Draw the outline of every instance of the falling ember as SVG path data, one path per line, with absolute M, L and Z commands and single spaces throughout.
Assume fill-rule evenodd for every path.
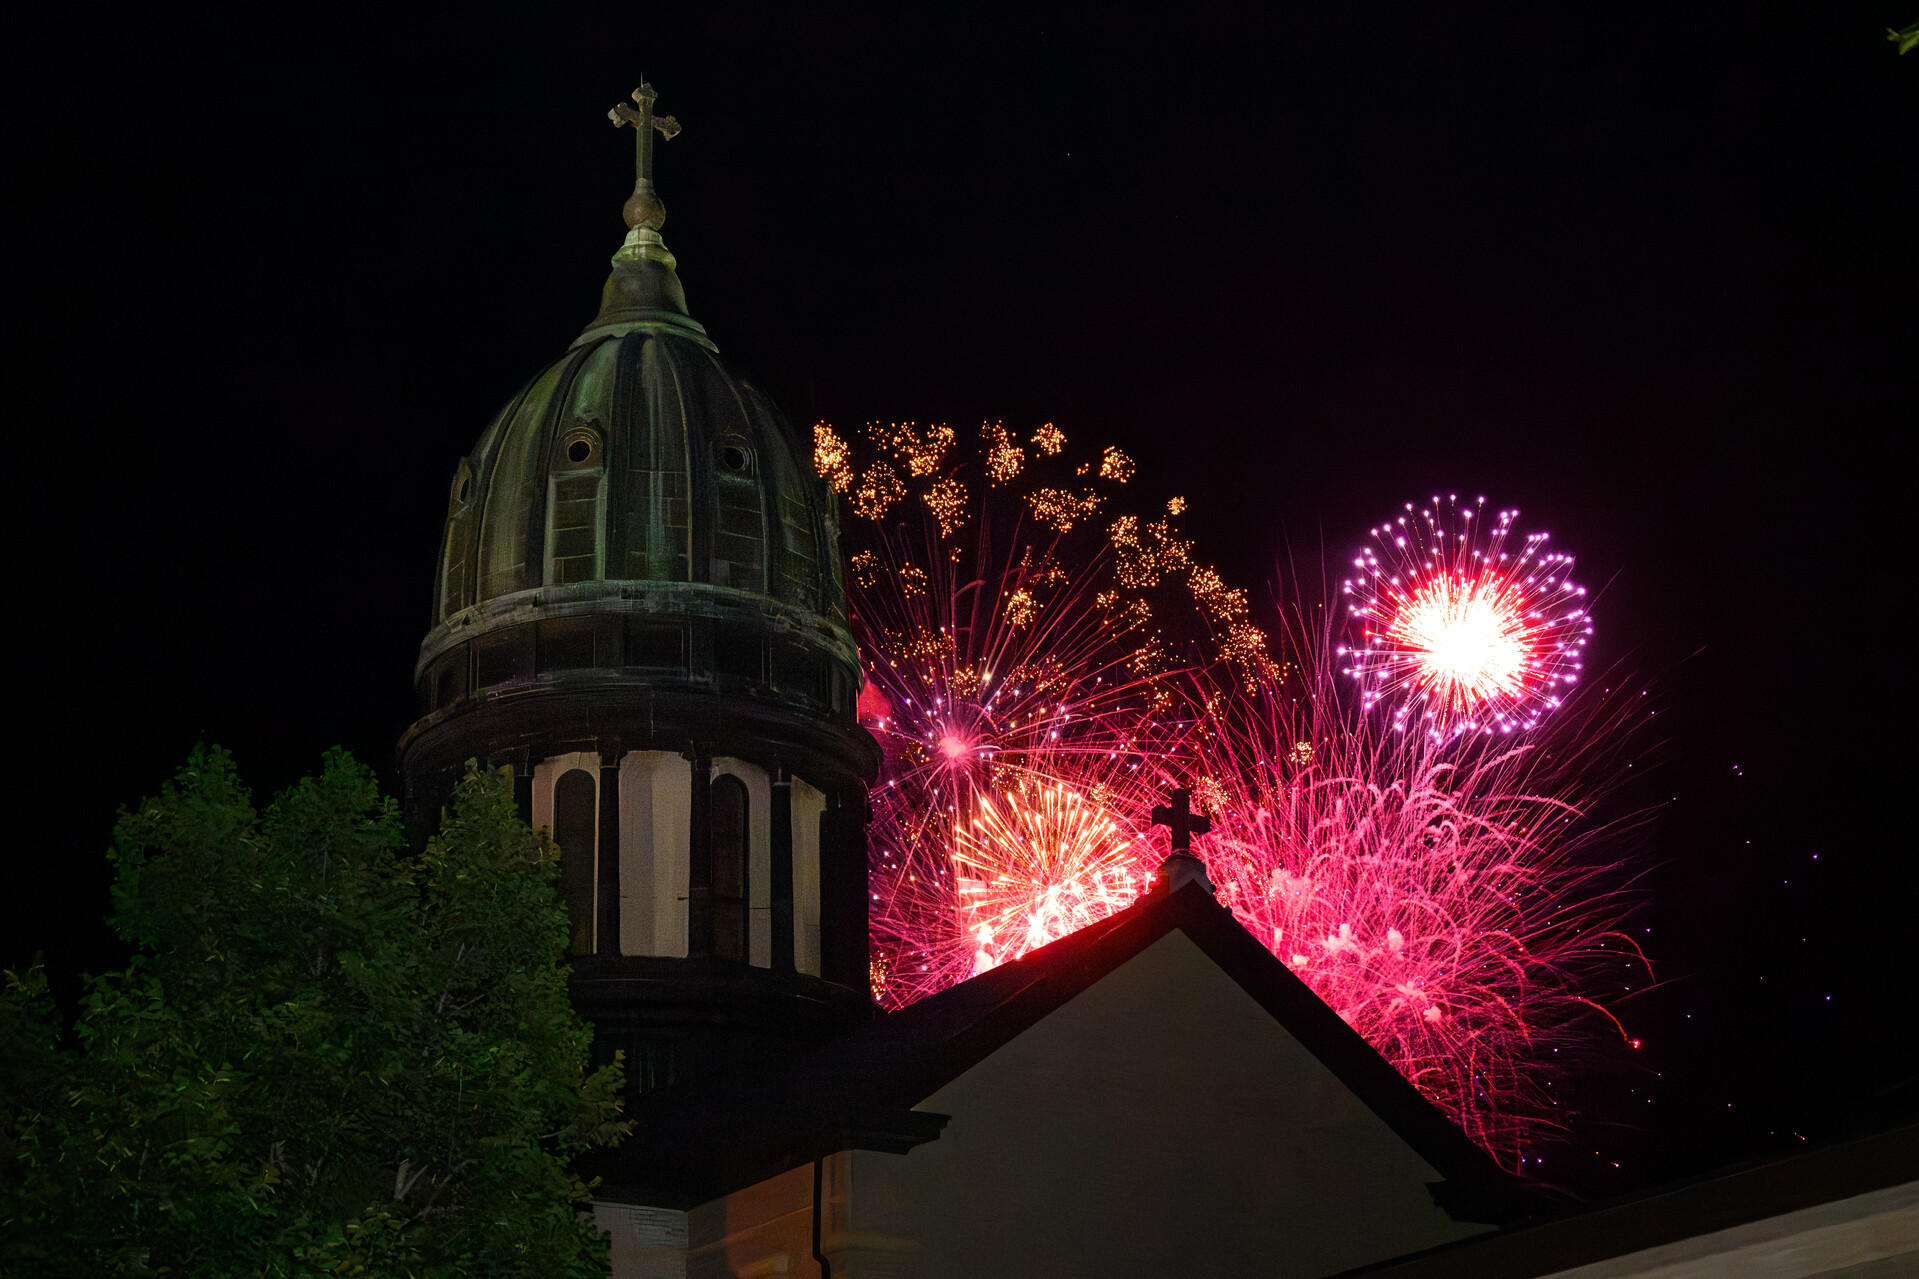
M 1395 728 L 1416 722 L 1435 738 L 1535 728 L 1544 714 L 1560 704 L 1578 679 L 1583 649 L 1592 629 L 1583 589 L 1569 581 L 1573 557 L 1547 549 L 1547 533 L 1527 534 L 1514 546 L 1515 509 L 1486 517 L 1483 498 L 1470 506 L 1437 496 L 1424 508 L 1408 506 L 1408 514 L 1374 529 L 1370 541 L 1353 562 L 1357 573 L 1343 584 L 1360 643 L 1339 653 L 1362 688 L 1365 705 L 1388 704 Z

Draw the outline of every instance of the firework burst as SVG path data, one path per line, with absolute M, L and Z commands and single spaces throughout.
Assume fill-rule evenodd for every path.
M 1618 831 L 1593 818 L 1627 738 L 1609 702 L 1570 683 L 1589 624 L 1565 558 L 1533 538 L 1509 551 L 1510 513 L 1477 537 L 1479 513 L 1439 503 L 1380 530 L 1348 588 L 1354 611 L 1380 639 L 1358 654 L 1337 650 L 1331 626 L 1293 637 L 1298 667 L 1273 662 L 1244 598 L 1196 558 L 1174 523 L 1183 501 L 1156 520 L 1107 513 L 1133 464 L 1115 450 L 1075 467 L 1056 427 L 1022 440 L 989 424 L 974 463 L 955 459 L 955 435 L 944 428 L 875 428 L 867 453 L 821 426 L 816 464 L 855 508 L 852 613 L 868 677 L 859 712 L 886 752 L 871 825 L 875 999 L 894 1009 L 1038 948 L 1136 901 L 1166 849 L 1148 814 L 1170 786 L 1187 785 L 1214 825 L 1195 845 L 1234 915 L 1416 1086 L 1506 1165 L 1523 1171 L 1528 1146 L 1562 1119 L 1550 1089 L 1557 1070 L 1616 1024 L 1604 1010 L 1632 945 L 1618 926 L 1628 904 L 1599 842 Z M 1476 642 L 1502 660 L 1441 662 L 1482 606 L 1495 619 Z M 1466 726 L 1536 731 L 1501 739 L 1464 731 Z M 1371 711 L 1385 698 L 1398 708 L 1387 722 Z M 1399 732 L 1417 714 L 1431 731 Z M 1567 703 L 1544 727 L 1541 711 Z
M 1357 572 L 1342 585 L 1359 634 L 1358 646 L 1341 650 L 1368 706 L 1387 703 L 1396 728 L 1417 722 L 1433 737 L 1530 729 L 1562 702 L 1578 678 L 1583 648 L 1592 630 L 1583 588 L 1570 582 L 1573 556 L 1548 549 L 1545 532 L 1515 536 L 1515 509 L 1487 516 L 1483 498 L 1470 505 L 1435 496 L 1426 507 L 1407 506 L 1407 514 L 1372 530 L 1371 539 L 1352 563 Z
M 1605 844 L 1623 832 L 1592 815 L 1622 771 L 1630 708 L 1601 692 L 1573 702 L 1547 733 L 1503 742 L 1493 749 L 1463 749 L 1461 739 L 1397 732 L 1339 693 L 1329 634 L 1303 650 L 1299 677 L 1224 708 L 1194 745 L 1211 784 L 1213 832 L 1198 842 L 1224 905 L 1364 1038 L 1484 1147 L 1519 1172 L 1532 1144 L 1564 1120 L 1551 1089 L 1570 1061 L 1618 1028 L 1602 1002 L 1623 992 L 1621 955 L 1639 959 L 1625 980 L 1645 985 L 1643 960 L 1620 925 L 1632 902 Z
M 1150 881 L 1146 843 L 1130 823 L 1066 783 L 1027 777 L 1001 793 L 978 795 L 973 817 L 955 827 L 954 858 L 960 932 L 976 943 L 969 975 L 980 973 L 1103 918 L 1133 902 Z
M 871 825 L 875 997 L 894 1008 L 1044 944 L 1132 901 L 1149 877 L 1147 843 L 1137 835 L 1161 779 L 1154 761 L 1178 755 L 1177 741 L 1199 718 L 1181 699 L 1192 667 L 1220 663 L 1246 677 L 1271 667 L 1244 597 L 1195 560 L 1174 522 L 1181 502 L 1157 520 L 1109 514 L 1135 467 L 1117 448 L 1075 463 L 1063 432 L 1048 424 L 1023 441 L 999 423 L 982 428 L 976 455 L 961 449 L 951 429 L 908 424 L 870 428 L 864 449 L 822 425 L 816 428 L 816 466 L 854 507 L 851 614 L 867 677 L 859 714 L 885 751 Z M 1238 647 L 1223 655 L 1204 636 L 1224 634 Z

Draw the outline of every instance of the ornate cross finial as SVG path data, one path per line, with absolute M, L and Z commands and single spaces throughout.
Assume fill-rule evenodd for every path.
M 628 228 L 645 228 L 657 232 L 664 222 L 664 207 L 652 185 L 653 135 L 656 129 L 664 139 L 672 139 L 682 128 L 672 115 L 655 117 L 652 106 L 659 93 L 643 79 L 642 84 L 630 94 L 638 109 L 619 102 L 607 114 L 615 128 L 625 124 L 633 126 L 636 140 L 636 186 L 623 211 Z

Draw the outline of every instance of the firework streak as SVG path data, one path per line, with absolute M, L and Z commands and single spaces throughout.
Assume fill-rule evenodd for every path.
M 1645 960 L 1620 925 L 1631 904 L 1624 873 L 1602 854 L 1628 824 L 1597 821 L 1592 811 L 1622 772 L 1631 700 L 1596 690 L 1571 700 L 1548 734 L 1438 738 L 1399 730 L 1340 694 L 1330 634 L 1299 644 L 1297 676 L 1220 707 L 1193 744 L 1214 826 L 1198 843 L 1224 905 L 1380 1053 L 1507 1167 L 1520 1172 L 1534 1143 L 1567 1121 L 1552 1091 L 1567 1069 L 1625 1035 L 1601 1003 L 1646 980 Z
M 1188 785 L 1214 825 L 1197 843 L 1224 906 L 1398 1069 L 1507 1166 L 1522 1171 L 1529 1144 L 1562 1120 L 1550 1084 L 1572 1052 L 1617 1026 L 1600 1006 L 1630 949 L 1615 872 L 1592 855 L 1607 830 L 1587 816 L 1612 777 L 1623 736 L 1604 695 L 1552 696 L 1567 705 L 1544 727 L 1512 697 L 1479 719 L 1533 730 L 1510 734 L 1402 731 L 1405 713 L 1431 714 L 1436 692 L 1412 712 L 1388 696 L 1389 676 L 1341 685 L 1336 674 L 1356 668 L 1330 627 L 1295 629 L 1291 665 L 1273 661 L 1241 592 L 1228 590 L 1176 530 L 1181 501 L 1151 522 L 1110 510 L 1133 467 L 1116 449 L 1074 465 L 1056 428 L 1043 427 L 1024 442 L 992 423 L 966 458 L 948 427 L 876 426 L 860 446 L 816 427 L 816 464 L 854 508 L 852 617 L 868 678 L 859 713 L 886 753 L 871 824 L 874 997 L 895 1009 L 1021 955 L 1134 902 L 1168 849 L 1148 815 L 1172 785 Z M 1475 550 L 1523 584 L 1564 583 L 1563 568 L 1529 541 L 1523 556 L 1501 560 L 1498 540 Z M 1386 599 L 1395 583 L 1378 556 L 1364 562 L 1365 602 Z
M 998 423 L 983 427 L 977 450 L 959 450 L 950 427 L 869 427 L 864 448 L 816 426 L 816 466 L 853 507 L 852 619 L 867 674 L 859 714 L 886 752 L 871 825 L 875 995 L 885 1006 L 898 1007 L 1051 941 L 1134 901 L 1157 863 L 1143 818 L 1181 739 L 1201 717 L 1184 696 L 1194 669 L 1215 669 L 1250 681 L 1273 669 L 1243 593 L 1226 588 L 1177 532 L 1178 500 L 1155 521 L 1106 513 L 1134 464 L 1115 448 L 1078 464 L 1065 455 L 1065 434 L 1048 424 L 1022 442 Z M 1167 614 L 1204 625 L 1168 628 Z

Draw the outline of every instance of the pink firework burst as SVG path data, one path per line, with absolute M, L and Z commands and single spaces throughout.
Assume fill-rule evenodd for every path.
M 1330 634 L 1301 646 L 1299 676 L 1223 707 L 1196 744 L 1213 800 L 1213 832 L 1198 843 L 1224 904 L 1335 1011 L 1487 1150 L 1521 1172 L 1530 1146 L 1565 1121 L 1551 1085 L 1580 1056 L 1625 1034 L 1604 1004 L 1651 980 L 1642 957 L 1621 925 L 1633 902 L 1613 848 L 1629 823 L 1596 820 L 1594 810 L 1622 775 L 1634 708 L 1600 690 L 1573 697 L 1548 729 L 1497 743 L 1395 731 L 1339 690 Z
M 1118 794 L 1143 767 L 1151 685 L 1129 668 L 1096 603 L 1099 562 L 1037 530 L 1043 553 L 1015 537 L 1003 555 L 976 551 L 955 562 L 937 537 L 909 525 L 874 531 L 875 561 L 856 570 L 853 617 L 867 674 L 860 715 L 885 754 L 870 826 L 875 995 L 885 1007 L 902 1006 L 1055 939 L 1135 899 L 1129 876 L 1135 832 L 1120 818 Z
M 1352 563 L 1357 572 L 1342 584 L 1360 643 L 1341 652 L 1368 705 L 1387 703 L 1397 728 L 1416 721 L 1435 737 L 1528 730 L 1562 702 L 1579 677 L 1583 649 L 1592 629 L 1583 588 L 1570 581 L 1573 556 L 1548 549 L 1546 532 L 1515 536 L 1516 509 L 1487 516 L 1483 497 L 1470 506 L 1436 496 L 1426 507 L 1407 506 L 1407 514 L 1372 530 L 1371 539 Z

